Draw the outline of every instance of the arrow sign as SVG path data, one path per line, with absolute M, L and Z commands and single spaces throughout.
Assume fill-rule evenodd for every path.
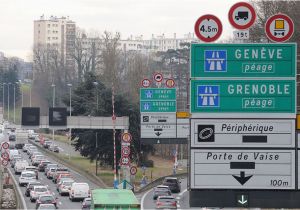
M 245 176 L 245 172 L 243 171 L 241 171 L 240 174 L 240 176 L 232 175 L 241 185 L 243 185 L 254 175 L 249 176 Z
M 244 195 L 242 195 L 241 198 L 241 200 L 238 200 L 239 203 L 243 205 L 249 201 L 244 199 Z
M 158 132 L 154 133 L 157 135 L 155 136 L 159 136 L 163 133 Z

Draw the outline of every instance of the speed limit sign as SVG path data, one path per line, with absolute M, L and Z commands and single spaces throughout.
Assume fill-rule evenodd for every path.
M 8 142 L 4 142 L 2 145 L 3 150 L 4 149 L 8 149 L 9 147 L 9 143 Z
M 128 157 L 130 153 L 130 148 L 127 146 L 123 146 L 121 150 L 122 157 Z
M 129 161 L 129 157 L 122 157 L 120 163 L 120 165 L 129 165 L 130 159 Z
M 3 152 L 1 155 L 1 156 L 4 160 L 8 160 L 9 158 L 9 154 L 7 152 Z
M 8 160 L 2 160 L 2 162 L 1 162 L 3 166 L 7 166 L 8 164 Z

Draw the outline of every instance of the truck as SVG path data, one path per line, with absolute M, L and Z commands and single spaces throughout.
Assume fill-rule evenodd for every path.
M 238 20 L 242 19 L 247 20 L 249 16 L 249 15 L 248 11 L 238 11 L 237 15 L 235 15 L 235 19 Z
M 93 191 L 92 189 L 91 204 L 91 209 L 98 210 L 112 209 L 133 210 L 139 210 L 141 209 L 139 201 L 137 199 L 134 194 L 131 190 L 123 189 L 94 189 Z
M 15 144 L 15 148 L 18 149 L 22 149 L 25 144 L 28 143 L 28 134 L 27 130 L 22 129 L 18 128 L 15 131 L 16 140 Z

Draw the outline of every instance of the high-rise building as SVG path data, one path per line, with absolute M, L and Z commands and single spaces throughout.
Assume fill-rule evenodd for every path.
M 67 17 L 61 17 L 51 16 L 48 20 L 42 15 L 39 20 L 34 20 L 34 47 L 40 46 L 57 49 L 61 57 L 61 60 L 67 69 L 74 71 L 75 63 L 73 57 L 72 59 L 72 54 L 74 54 L 75 50 L 76 23 Z

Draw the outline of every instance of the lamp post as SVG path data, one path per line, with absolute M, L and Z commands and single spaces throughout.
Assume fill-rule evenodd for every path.
M 72 84 L 69 83 L 69 84 L 66 85 L 69 87 L 69 100 L 70 106 L 69 110 L 70 108 L 69 113 L 70 118 L 72 115 L 72 107 L 71 109 L 72 105 L 71 107 L 72 100 L 71 96 L 72 98 Z M 70 140 L 69 143 L 71 147 L 71 135 L 72 131 L 71 133 L 71 128 L 69 128 L 69 136 Z M 70 159 L 70 152 L 69 154 L 69 161 Z
M 55 84 L 52 83 L 51 87 L 53 88 L 53 92 L 52 101 L 53 102 L 52 105 L 53 109 L 55 106 Z M 52 131 L 52 141 L 54 141 L 54 128 Z
M 96 88 L 96 110 L 98 113 L 98 82 L 93 82 L 93 84 Z
M 32 105 L 31 100 L 32 96 L 31 98 L 32 94 L 31 95 L 32 91 L 31 89 L 32 89 L 31 85 L 30 84 L 30 108 Z M 22 96 L 23 98 L 23 95 Z M 22 99 L 22 101 L 23 101 L 23 100 Z
M 13 119 L 15 125 L 15 105 L 16 101 L 15 88 L 15 84 L 13 84 L 14 90 L 14 118 Z
M 8 86 L 8 123 L 10 119 L 10 115 L 9 117 L 10 113 L 10 99 L 9 98 L 10 94 L 9 87 L 11 84 L 9 81 Z
M 98 114 L 98 84 L 100 83 L 96 82 L 93 82 L 93 84 L 96 88 L 96 111 Z M 98 156 L 97 154 L 96 161 L 96 177 L 98 173 L 97 174 L 98 170 L 98 160 L 97 162 L 98 158 Z M 98 141 L 97 130 L 96 133 L 96 151 L 98 148 Z
M 3 118 L 4 120 L 5 110 L 5 96 L 4 98 L 5 92 L 5 85 L 7 85 L 7 83 L 3 83 L 2 85 L 3 87 L 3 91 L 2 95 L 3 93 L 2 97 L 3 111 Z

